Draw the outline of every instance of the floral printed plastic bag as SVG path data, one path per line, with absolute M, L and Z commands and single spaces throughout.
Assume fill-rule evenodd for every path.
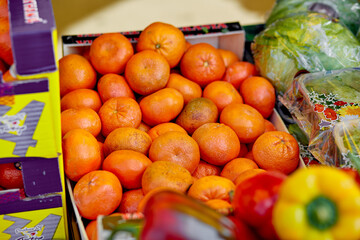
M 334 128 L 337 123 L 352 119 L 358 119 L 360 116 L 360 68 L 346 69 L 303 74 L 296 78 L 283 96 L 279 96 L 279 99 L 289 111 L 298 125 L 307 136 L 309 140 L 309 144 L 308 148 L 312 155 L 321 163 L 340 167 L 343 164 L 337 156 L 337 148 L 333 134 Z
M 321 163 L 311 154 L 311 153 L 308 148 L 308 144 L 309 142 L 308 137 L 304 134 L 302 130 L 298 125 L 297 123 L 292 123 L 287 125 L 288 130 L 290 134 L 291 134 L 295 137 L 298 142 L 300 151 L 300 155 L 304 162 L 305 166 L 316 165 Z

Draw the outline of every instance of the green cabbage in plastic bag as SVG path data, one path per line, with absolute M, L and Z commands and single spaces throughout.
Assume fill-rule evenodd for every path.
M 269 79 L 275 87 L 278 93 L 282 95 L 290 85 L 299 72 L 308 72 L 313 73 L 328 70 L 334 70 L 360 66 L 360 43 L 351 31 L 338 22 L 334 22 L 328 19 L 326 15 L 315 13 L 302 14 L 278 20 L 266 28 L 255 37 L 251 47 L 255 63 L 261 75 Z
M 266 26 L 268 26 L 274 22 L 279 19 L 288 17 L 293 16 L 296 14 L 308 12 L 316 12 L 323 13 L 333 18 L 339 19 L 340 22 L 350 29 L 351 32 L 355 35 L 357 34 L 360 26 L 360 4 L 358 0 L 277 0 L 266 22 Z

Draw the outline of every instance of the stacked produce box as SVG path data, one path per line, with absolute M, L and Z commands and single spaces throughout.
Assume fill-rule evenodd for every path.
M 1 1 L 1 9 L 4 14 L 1 28 L 9 30 L 2 32 L 2 54 L 7 53 L 7 58 L 1 58 L 5 62 L 0 85 L 0 166 L 1 170 L 0 213 L 0 239 L 68 239 L 67 214 L 61 143 L 60 104 L 59 97 L 59 77 L 57 63 L 57 35 L 51 1 L 27 1 L 13 0 L 11 1 Z

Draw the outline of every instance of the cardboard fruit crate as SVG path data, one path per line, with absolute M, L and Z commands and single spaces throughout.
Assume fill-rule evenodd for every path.
M 12 0 L 8 2 L 10 28 L 10 33 L 14 63 L 10 68 L 17 81 L 8 82 L 0 81 L 0 163 L 20 163 L 23 177 L 24 189 L 11 189 L 0 191 L 0 239 L 68 239 L 67 215 L 64 172 L 63 167 L 61 140 L 59 78 L 57 63 L 57 32 L 51 2 L 47 0 L 28 1 Z
M 184 34 L 187 41 L 192 44 L 203 42 L 209 43 L 216 48 L 226 49 L 235 52 L 240 59 L 244 59 L 245 43 L 245 32 L 239 22 L 233 22 L 229 23 L 223 23 L 204 25 L 182 27 L 178 27 Z M 82 54 L 87 51 L 88 51 L 91 44 L 95 38 L 101 35 L 101 33 L 97 34 L 81 35 L 74 35 L 62 36 L 62 44 L 63 56 L 70 54 Z M 74 221 L 78 225 L 72 224 L 72 226 L 78 228 L 73 232 L 79 232 L 79 239 L 88 240 L 85 230 L 86 225 L 89 221 L 81 217 L 74 201 L 73 190 L 75 183 L 68 179 L 66 179 L 66 185 L 74 213 Z M 275 127 L 279 130 L 288 132 L 287 128 L 275 109 L 269 120 L 275 125 Z M 136 43 L 141 31 L 132 31 L 128 32 L 120 32 L 129 39 L 131 43 L 135 46 Z M 305 166 L 301 158 L 299 167 L 303 167 Z

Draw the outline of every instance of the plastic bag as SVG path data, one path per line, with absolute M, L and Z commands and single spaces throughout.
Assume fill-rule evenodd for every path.
M 313 12 L 323 13 L 332 18 L 338 19 L 341 23 L 345 25 L 354 35 L 356 35 L 360 26 L 360 4 L 358 0 L 277 0 L 266 22 L 266 26 L 268 26 L 274 22 L 279 19 L 288 17 L 293 16 L 300 13 Z
M 279 95 L 283 94 L 291 84 L 294 78 L 301 72 L 308 72 L 312 73 L 329 70 L 335 70 L 360 66 L 360 43 L 348 28 L 339 23 L 327 19 L 325 15 L 313 13 L 302 15 L 298 15 L 278 20 L 269 26 L 255 37 L 251 47 L 255 63 L 261 75 L 269 79 L 275 87 Z
M 357 169 L 360 173 L 360 118 L 355 119 L 347 120 L 337 123 L 334 128 L 333 135 L 337 149 L 338 156 L 341 167 L 348 167 Z
M 308 149 L 319 162 L 330 165 L 339 166 L 343 164 L 337 157 L 337 151 L 334 137 L 332 135 L 333 130 L 336 123 L 352 119 L 358 119 L 360 116 L 360 68 L 352 68 L 339 70 L 304 74 L 296 78 L 290 88 L 285 92 L 283 96 L 279 96 L 279 101 L 289 110 L 295 121 L 307 136 L 309 140 Z

